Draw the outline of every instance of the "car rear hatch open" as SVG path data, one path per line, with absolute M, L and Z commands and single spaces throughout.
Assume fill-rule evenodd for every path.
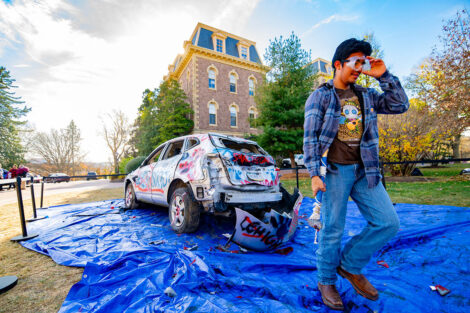
M 232 137 L 228 137 L 216 135 L 210 135 L 219 155 L 222 160 L 231 183 L 239 186 L 252 184 L 268 186 L 276 185 L 279 181 L 279 173 L 276 169 L 274 159 L 270 156 L 260 147 L 255 142 L 244 140 L 238 140 Z

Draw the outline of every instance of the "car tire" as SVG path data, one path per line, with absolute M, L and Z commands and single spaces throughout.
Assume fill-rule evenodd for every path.
M 133 185 L 131 184 L 133 183 L 128 183 L 125 190 L 125 205 L 126 209 L 136 209 L 138 208 L 140 203 L 139 202 L 136 198 Z
M 169 218 L 172 229 L 177 233 L 188 233 L 196 231 L 198 229 L 200 221 L 200 210 L 199 206 L 197 202 L 194 198 L 188 187 L 182 187 L 176 189 L 171 196 L 170 200 L 169 213 Z

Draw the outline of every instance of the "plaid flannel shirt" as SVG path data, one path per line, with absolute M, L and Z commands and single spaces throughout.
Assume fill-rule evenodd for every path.
M 375 89 L 362 87 L 358 85 L 352 85 L 353 89 L 358 96 L 363 107 L 363 113 L 364 129 L 360 145 L 361 158 L 364 165 L 369 188 L 372 188 L 378 184 L 381 178 L 379 168 L 379 135 L 377 123 L 377 114 L 397 114 L 407 112 L 409 105 L 408 98 L 398 79 L 387 71 L 378 79 L 381 88 L 384 92 L 380 94 Z M 321 86 L 310 95 L 305 104 L 304 142 L 304 161 L 311 177 L 320 175 L 320 162 L 322 154 L 329 148 L 338 131 L 341 106 L 332 81 L 331 80 Z

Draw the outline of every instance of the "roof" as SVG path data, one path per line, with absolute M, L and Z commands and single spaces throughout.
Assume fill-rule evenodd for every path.
M 246 45 L 249 50 L 249 60 L 258 64 L 262 64 L 256 49 L 256 43 L 246 39 L 214 28 L 210 26 L 199 23 L 196 27 L 196 31 L 194 31 L 190 40 L 193 45 L 208 49 L 216 51 L 213 45 L 213 41 L 212 36 L 214 33 L 219 34 L 223 37 L 225 37 L 225 53 L 232 56 L 236 57 L 240 57 L 238 51 L 237 45 L 240 43 Z
M 331 71 L 331 62 L 321 58 L 317 58 L 311 62 L 309 66 L 313 67 L 312 68 L 313 72 L 326 74 L 329 75 Z
M 183 45 L 185 50 L 184 54 L 177 56 L 173 63 L 168 66 L 169 74 L 163 77 L 165 80 L 171 77 L 178 79 L 194 53 L 209 56 L 216 59 L 224 60 L 241 67 L 246 68 L 264 74 L 271 69 L 267 66 L 263 65 L 260 57 L 257 51 L 255 42 L 202 23 L 198 23 L 189 39 Z M 214 45 L 215 38 L 223 40 L 225 51 L 219 52 Z M 240 47 L 247 47 L 248 58 L 244 59 L 239 55 Z

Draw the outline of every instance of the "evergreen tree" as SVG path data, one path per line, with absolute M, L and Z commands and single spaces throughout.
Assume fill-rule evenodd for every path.
M 189 105 L 186 101 L 187 97 L 176 80 L 169 80 L 161 83 L 158 89 L 152 91 L 148 89 L 144 90 L 142 103 L 138 110 L 138 116 L 135 122 L 131 142 L 131 146 L 136 150 L 133 155 L 147 155 L 153 151 L 158 145 L 170 139 L 180 136 L 188 134 L 192 131 L 194 124 L 191 117 L 193 112 Z
M 256 126 L 260 126 L 263 130 L 262 134 L 256 137 L 257 141 L 273 155 L 289 156 L 294 167 L 294 154 L 303 152 L 303 137 L 304 111 L 305 103 L 312 90 L 315 78 L 310 67 L 310 52 L 302 49 L 300 40 L 293 32 L 286 40 L 282 37 L 274 39 L 266 50 L 264 57 L 268 66 L 272 68 L 268 75 L 267 81 L 257 89 L 256 101 L 261 113 L 256 120 Z
M 12 89 L 16 88 L 13 84 L 15 80 L 11 78 L 8 70 L 4 67 L 0 67 L 0 163 L 5 167 L 11 166 L 14 163 L 24 162 L 24 156 L 25 150 L 21 144 L 21 140 L 19 136 L 19 127 L 26 122 L 20 119 L 27 114 L 31 110 L 25 106 L 21 107 L 24 102 L 18 97 L 16 97 Z
M 194 122 L 191 118 L 193 111 L 190 107 L 189 103 L 186 102 L 187 97 L 176 80 L 169 80 L 163 82 L 160 86 L 156 101 L 157 106 L 156 123 L 158 131 L 158 144 L 162 143 L 173 138 L 189 134 L 192 130 L 194 126 Z
M 158 143 L 158 127 L 156 124 L 156 113 L 157 115 L 156 96 L 158 90 L 153 91 L 146 89 L 143 94 L 142 103 L 138 110 L 138 116 L 134 123 L 130 143 L 132 154 L 135 158 L 138 155 L 148 155 L 154 150 Z

